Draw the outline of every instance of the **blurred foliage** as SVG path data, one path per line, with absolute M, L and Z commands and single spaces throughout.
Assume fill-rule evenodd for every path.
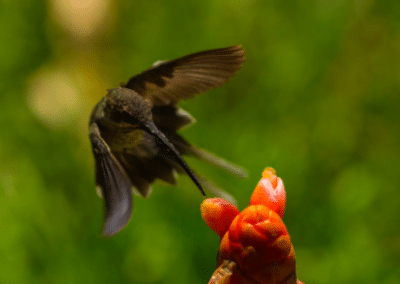
M 247 180 L 241 180 L 193 159 L 186 159 L 192 166 L 235 196 L 242 210 L 266 166 L 274 167 L 286 185 L 288 202 L 285 220 L 296 250 L 299 278 L 306 283 L 400 283 L 400 245 L 400 166 L 400 2 L 396 0 L 277 1 L 245 0 L 148 1 L 106 0 L 67 1 L 3 0 L 0 4 L 0 225 L 0 283 L 206 283 L 214 269 L 219 240 L 201 219 L 199 209 L 202 197 L 187 177 L 181 177 L 178 189 L 158 183 L 148 200 L 136 198 L 134 214 L 128 227 L 112 239 L 101 238 L 103 202 L 95 193 L 93 159 L 88 137 L 87 123 L 92 106 L 111 88 L 148 67 L 156 60 L 173 58 L 201 50 L 243 44 L 247 59 L 242 70 L 224 87 L 181 103 L 199 122 L 182 133 L 188 140 L 247 168 L 251 174 Z

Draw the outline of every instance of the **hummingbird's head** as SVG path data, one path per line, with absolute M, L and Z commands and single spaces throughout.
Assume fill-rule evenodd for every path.
M 109 118 L 118 123 L 125 122 L 134 125 L 138 124 L 141 125 L 152 119 L 151 107 L 148 102 L 134 91 L 127 88 L 120 87 L 108 90 L 108 93 L 105 98 L 105 112 Z

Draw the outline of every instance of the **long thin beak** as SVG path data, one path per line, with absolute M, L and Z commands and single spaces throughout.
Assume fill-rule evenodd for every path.
M 174 144 L 170 143 L 163 133 L 157 128 L 153 122 L 147 122 L 143 127 L 144 130 L 156 138 L 157 143 L 160 148 L 161 152 L 165 154 L 168 158 L 177 163 L 181 166 L 196 185 L 199 189 L 204 197 L 206 197 L 204 190 L 196 176 L 183 159 L 180 154 L 173 145 Z

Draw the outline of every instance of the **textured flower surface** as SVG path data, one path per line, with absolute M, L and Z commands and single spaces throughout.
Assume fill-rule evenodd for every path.
M 296 263 L 294 249 L 286 228 L 281 218 L 285 212 L 286 194 L 282 180 L 276 176 L 275 171 L 271 168 L 266 168 L 250 199 L 250 205 L 241 212 L 232 204 L 220 198 L 211 198 L 204 201 L 201 206 L 202 217 L 208 226 L 221 237 L 217 261 L 218 268 L 210 279 L 210 284 L 254 284 L 258 283 L 275 284 L 301 284 L 296 275 Z
M 275 170 L 272 168 L 266 168 L 262 174 L 262 178 L 257 185 L 251 197 L 250 201 L 250 205 L 263 205 L 269 208 L 276 213 L 282 218 L 284 214 L 286 202 L 286 193 L 283 182 L 280 178 L 276 176 Z

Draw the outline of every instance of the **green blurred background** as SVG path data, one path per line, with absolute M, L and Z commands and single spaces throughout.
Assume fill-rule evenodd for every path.
M 285 220 L 296 250 L 299 278 L 306 283 L 400 283 L 400 118 L 400 2 L 368 0 L 305 1 L 301 0 L 179 1 L 35 0 L 1 0 L 0 8 L 0 283 L 206 283 L 214 269 L 219 239 L 201 220 L 199 208 L 202 197 L 188 177 L 181 177 L 178 188 L 157 184 L 153 193 L 147 200 L 136 198 L 134 214 L 128 227 L 111 239 L 102 238 L 103 202 L 96 194 L 94 184 L 94 163 L 88 137 L 88 119 L 93 105 L 111 88 L 148 67 L 156 60 L 171 59 L 197 51 L 240 44 L 246 49 L 247 60 L 238 75 L 222 88 L 212 91 L 180 104 L 199 121 L 182 133 L 188 140 L 247 168 L 250 176 L 243 180 L 190 158 L 187 162 L 237 198 L 241 210 L 245 207 L 263 169 L 272 165 L 285 183 L 288 198 Z

